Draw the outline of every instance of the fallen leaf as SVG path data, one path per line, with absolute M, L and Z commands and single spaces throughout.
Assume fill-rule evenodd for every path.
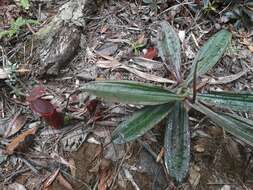
M 106 159 L 103 159 L 100 164 L 99 169 L 99 179 L 98 190 L 106 190 L 108 186 L 107 183 L 107 182 L 111 175 L 110 168 L 111 170 L 111 161 Z
M 27 121 L 27 117 L 19 112 L 19 114 L 18 112 L 10 122 L 3 136 L 6 138 L 7 138 L 15 134 L 24 126 Z
M 101 54 L 98 52 L 96 52 L 98 55 L 106 59 L 112 61 L 110 62 L 115 63 L 115 65 L 111 64 L 109 65 L 114 67 L 112 67 L 112 68 L 116 69 L 119 68 L 124 69 L 130 72 L 135 74 L 140 77 L 145 79 L 148 80 L 156 82 L 165 83 L 175 84 L 176 83 L 175 81 L 164 78 L 149 74 L 137 70 L 121 64 L 120 62 L 113 58 L 113 57 Z M 99 65 L 102 66 L 102 65 L 103 64 Z M 110 68 L 110 67 L 106 67 L 109 68 Z M 104 67 L 104 64 L 103 65 Z
M 132 175 L 128 170 L 124 168 L 124 173 L 126 178 L 130 181 L 133 186 L 134 186 L 135 190 L 140 190 L 140 189 L 137 184 L 134 180 L 134 179 Z
M 71 175 L 74 177 L 76 177 L 76 170 L 77 170 L 75 162 L 73 158 L 71 158 L 69 159 L 70 169 Z
M 132 60 L 134 64 L 136 64 L 149 70 L 158 70 L 160 71 L 164 69 L 164 65 L 161 62 L 148 59 L 141 57 L 134 57 Z
M 56 160 L 61 163 L 65 165 L 70 168 L 74 168 L 74 165 L 71 165 L 71 163 L 65 159 L 55 152 L 53 152 L 49 155 L 55 160 Z
M 6 150 L 8 154 L 12 154 L 15 151 L 23 151 L 32 143 L 33 137 L 35 134 L 37 130 L 37 128 L 35 127 L 30 129 L 29 129 L 13 139 L 10 144 L 9 143 L 6 147 Z
M 150 59 L 153 60 L 156 56 L 157 58 L 157 49 L 153 47 L 149 47 L 151 48 L 148 48 L 148 50 L 146 54 L 145 53 L 144 58 Z
M 253 53 L 253 45 L 249 45 L 248 47 L 251 52 Z
M 193 188 L 194 190 L 195 188 L 198 184 L 199 184 L 201 175 L 200 174 L 200 170 L 198 166 L 195 165 L 191 167 L 189 171 L 189 181 Z
M 43 189 L 48 189 L 48 188 L 54 181 L 59 174 L 60 170 L 60 168 L 59 168 L 53 172 L 47 179 L 43 184 Z
M 108 55 L 109 56 L 115 54 L 118 49 L 118 45 L 117 43 L 107 42 L 102 45 L 99 46 L 101 47 L 96 48 L 96 51 L 104 55 Z
M 102 34 L 106 33 L 107 29 L 108 31 L 108 27 L 109 26 L 105 25 L 101 28 L 100 33 Z
M 61 173 L 59 173 L 59 174 L 56 179 L 57 179 L 57 180 L 59 183 L 60 184 L 66 188 L 66 189 L 73 190 L 73 188 L 71 184 L 65 179 Z
M 35 100 L 41 97 L 46 93 L 46 89 L 42 86 L 36 86 L 38 87 L 34 87 L 31 91 L 28 97 L 27 96 L 27 101 L 30 102 Z
M 162 161 L 162 157 L 164 156 L 164 150 L 165 152 L 164 148 L 162 148 L 159 153 L 156 159 L 156 162 L 158 162 Z
M 165 78 L 164 78 L 157 76 L 151 74 L 145 73 L 136 69 L 132 68 L 122 65 L 116 68 L 119 68 L 124 69 L 128 71 L 137 75 L 138 76 L 147 80 L 156 82 L 163 83 L 175 84 L 176 82 L 172 80 Z
M 208 83 L 213 85 L 216 84 L 225 84 L 230 83 L 238 79 L 244 75 L 249 71 L 247 70 L 243 70 L 245 71 L 242 71 L 232 75 L 222 77 L 218 77 L 215 79 L 211 78 L 213 79 L 208 80 Z
M 9 184 L 7 188 L 7 190 L 26 190 L 25 186 L 21 184 L 14 182 L 16 183 Z
M 32 110 L 34 112 L 38 114 L 44 119 L 45 119 L 50 126 L 57 129 L 58 128 L 59 128 L 63 125 L 64 121 L 64 117 L 62 113 L 58 112 L 57 111 L 52 104 L 48 101 L 44 99 L 39 98 L 30 102 L 30 107 Z
M 86 139 L 86 138 L 90 132 L 90 131 L 84 128 L 85 127 L 80 127 L 79 129 L 73 130 L 65 135 L 64 136 L 60 141 L 64 150 L 67 151 L 73 152 L 78 150 L 81 145 L 83 144 Z

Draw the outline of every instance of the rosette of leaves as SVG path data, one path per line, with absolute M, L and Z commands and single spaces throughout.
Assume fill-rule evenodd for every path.
M 114 131 L 112 135 L 113 142 L 120 144 L 135 140 L 140 137 L 163 120 L 167 120 L 164 144 L 165 152 L 165 165 L 168 170 L 170 175 L 180 182 L 184 179 L 187 174 L 190 160 L 190 129 L 188 112 L 190 108 L 202 113 L 212 120 L 215 124 L 234 136 L 248 144 L 253 145 L 253 121 L 244 118 L 237 115 L 226 113 L 218 113 L 208 107 L 208 105 L 225 108 L 237 111 L 253 111 L 253 94 L 240 92 L 236 93 L 232 92 L 224 92 L 196 93 L 196 78 L 208 72 L 219 60 L 223 55 L 230 43 L 232 34 L 226 30 L 222 30 L 213 35 L 203 46 L 199 51 L 194 61 L 190 74 L 183 79 L 181 71 L 181 59 L 180 55 L 181 51 L 180 42 L 174 29 L 166 22 L 162 22 L 160 30 L 162 38 L 158 36 L 158 50 L 165 64 L 172 64 L 177 81 L 179 85 L 173 89 L 167 89 L 151 84 L 147 84 L 131 81 L 94 81 L 83 85 L 80 90 L 88 92 L 109 101 L 126 103 L 127 104 L 133 104 L 144 105 L 144 107 L 122 122 Z

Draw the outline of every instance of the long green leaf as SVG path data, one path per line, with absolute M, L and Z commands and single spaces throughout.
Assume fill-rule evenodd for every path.
M 243 92 L 245 93 L 239 92 L 241 93 L 223 92 L 209 92 L 211 93 L 202 94 L 198 94 L 197 97 L 198 100 L 201 100 L 217 107 L 224 108 L 230 108 L 236 111 L 245 111 L 252 112 L 253 110 L 253 94 L 251 93 Z
M 232 120 L 239 125 L 243 125 L 249 129 L 253 130 L 253 120 L 248 119 L 243 117 L 238 116 L 238 115 L 226 113 L 218 113 L 225 117 L 229 119 L 230 120 Z
M 161 104 L 163 105 L 153 106 L 149 106 L 142 109 L 136 112 L 127 120 L 121 123 L 114 131 L 112 135 L 113 142 L 119 144 L 125 143 L 135 139 L 141 136 L 146 133 L 146 132 L 152 128 L 167 116 L 171 111 L 173 106 L 170 104 Z
M 105 99 L 111 101 L 126 103 L 132 104 L 151 105 L 157 105 L 166 103 L 178 100 L 183 100 L 184 98 L 183 96 L 177 95 L 165 89 L 152 85 L 148 85 L 148 84 L 130 81 L 100 81 L 96 82 L 92 82 L 84 84 L 80 89 L 88 92 Z
M 199 51 L 196 57 L 193 62 L 193 65 L 191 71 L 186 80 L 186 81 L 188 85 L 192 82 L 194 73 L 194 69 L 197 63 L 198 63 L 197 73 L 197 77 L 204 74 L 210 70 L 218 61 L 222 56 L 227 48 L 231 40 L 232 36 L 232 34 L 226 30 L 221 30 L 209 39 Z
M 205 106 L 199 103 L 194 103 L 196 104 L 192 104 L 191 106 L 198 111 L 204 114 L 208 117 L 217 125 L 221 127 L 226 131 L 233 135 L 239 139 L 252 146 L 253 146 L 253 128 L 252 123 L 248 121 L 244 118 L 237 116 L 225 115 L 220 113 L 216 113 L 211 110 Z
M 190 136 L 189 129 L 188 114 L 183 105 L 184 104 L 179 102 L 177 103 L 176 103 L 174 111 L 169 117 L 165 135 L 165 164 L 171 176 L 175 177 L 175 178 L 179 183 L 183 180 L 186 175 L 188 171 L 190 158 Z
M 180 41 L 178 36 L 173 27 L 168 24 L 168 22 L 164 21 L 162 22 L 161 23 L 161 29 L 157 42 L 159 53 L 161 57 L 166 64 L 170 64 L 174 66 L 174 71 L 178 81 L 181 81 L 181 50 Z

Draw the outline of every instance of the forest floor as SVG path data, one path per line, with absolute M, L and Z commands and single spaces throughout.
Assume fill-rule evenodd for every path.
M 18 17 L 34 20 L 15 30 L 14 35 L 0 37 L 0 165 L 0 189 L 29 190 L 45 189 L 58 190 L 63 189 L 88 190 L 95 189 L 104 190 L 108 189 L 147 190 L 181 189 L 218 190 L 248 190 L 253 189 L 253 149 L 224 131 L 202 115 L 190 112 L 191 140 L 191 156 L 189 172 L 183 183 L 178 184 L 169 176 L 162 161 L 163 151 L 164 123 L 160 124 L 137 140 L 123 145 L 111 144 L 111 134 L 117 125 L 139 107 L 131 105 L 109 103 L 83 92 L 77 92 L 68 99 L 70 95 L 85 83 L 90 81 L 107 79 L 128 80 L 159 84 L 168 87 L 174 84 L 160 82 L 164 79 L 175 80 L 173 72 L 166 68 L 157 51 L 158 28 L 161 21 L 167 21 L 176 31 L 181 42 L 182 54 L 182 69 L 184 75 L 188 73 L 198 50 L 213 34 L 222 29 L 226 29 L 232 33 L 232 41 L 229 49 L 215 67 L 207 74 L 200 78 L 202 89 L 216 90 L 243 91 L 253 92 L 253 38 L 252 23 L 253 7 L 246 5 L 245 1 L 215 1 L 206 8 L 201 1 L 138 1 L 99 1 L 96 12 L 86 18 L 86 25 L 78 28 L 79 36 L 73 56 L 60 69 L 59 73 L 52 75 L 49 66 L 45 69 L 44 63 L 38 60 L 38 54 L 34 37 L 39 30 L 48 24 L 67 0 L 30 1 L 30 6 L 26 9 L 21 6 L 19 1 L 0 0 L 0 30 L 8 30 Z M 43 93 L 43 97 L 51 102 L 57 110 L 68 115 L 70 119 L 64 127 L 55 124 L 53 128 L 32 110 L 27 97 L 36 90 L 37 85 Z M 252 113 L 241 113 L 241 115 L 253 118 Z M 37 130 L 26 133 L 31 127 L 37 127 Z M 232 19 L 228 16 L 233 14 L 239 17 Z M 14 150 L 6 153 L 6 147 Z M 10 147 L 11 142 L 14 147 Z

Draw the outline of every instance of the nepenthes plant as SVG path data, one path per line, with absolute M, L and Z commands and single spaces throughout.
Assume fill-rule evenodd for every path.
M 162 21 L 160 30 L 162 38 L 158 39 L 158 47 L 159 53 L 163 61 L 172 63 L 177 81 L 178 85 L 170 89 L 162 87 L 158 85 L 142 83 L 134 81 L 106 81 L 95 81 L 87 83 L 81 86 L 80 90 L 88 92 L 109 101 L 140 105 L 144 106 L 130 117 L 118 125 L 112 134 L 112 139 L 114 143 L 121 144 L 134 140 L 140 137 L 163 120 L 166 120 L 166 128 L 164 140 L 164 145 L 165 153 L 164 157 L 165 165 L 170 175 L 180 182 L 184 179 L 188 171 L 190 159 L 190 139 L 189 110 L 192 109 L 205 115 L 216 125 L 223 128 L 224 130 L 240 140 L 252 146 L 253 144 L 253 121 L 235 114 L 236 111 L 251 112 L 253 109 L 253 94 L 248 92 L 234 92 L 220 91 L 200 93 L 197 89 L 197 78 L 212 69 L 223 55 L 230 44 L 233 35 L 228 31 L 223 29 L 212 36 L 200 49 L 193 61 L 192 67 L 189 75 L 183 78 L 181 70 L 181 47 L 179 39 L 173 27 Z

